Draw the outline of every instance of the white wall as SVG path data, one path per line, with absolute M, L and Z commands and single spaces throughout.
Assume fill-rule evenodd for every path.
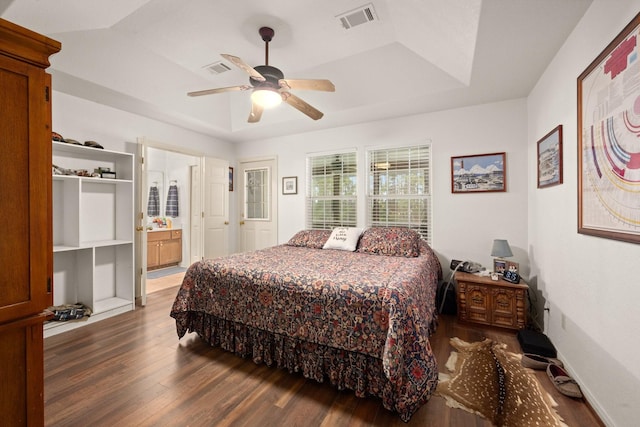
M 640 10 L 640 0 L 625 1 L 595 0 L 528 98 L 529 214 L 529 248 L 533 282 L 548 300 L 550 311 L 546 319 L 546 330 L 573 377 L 578 381 L 590 402 L 608 426 L 636 426 L 640 417 L 640 366 L 635 360 L 640 352 L 640 341 L 635 333 L 640 323 L 640 286 L 639 275 L 634 269 L 640 258 L 640 245 L 577 234 L 577 78 Z M 564 184 L 541 190 L 536 189 L 536 142 L 558 124 L 563 124 L 564 166 Z
M 493 238 L 508 238 L 514 252 L 514 261 L 519 262 L 526 275 L 528 271 L 527 246 L 527 173 L 526 110 L 525 99 L 511 101 L 394 119 L 240 144 L 236 153 L 238 158 L 278 154 L 279 243 L 284 243 L 305 226 L 306 156 L 310 153 L 356 148 L 358 152 L 359 172 L 359 194 L 365 195 L 365 151 L 371 147 L 402 146 L 431 142 L 433 159 L 432 187 L 433 191 L 433 247 L 439 255 L 448 275 L 448 264 L 451 258 L 475 260 L 492 269 L 490 253 Z M 506 152 L 507 176 L 507 193 L 451 194 L 451 156 Z M 281 195 L 282 179 L 286 176 L 298 176 L 298 195 Z M 359 206 L 359 225 L 364 225 L 365 213 L 363 197 Z
M 135 147 L 130 146 L 140 137 L 144 137 L 148 140 L 161 142 L 169 146 L 182 147 L 187 147 L 190 151 L 217 158 L 234 160 L 234 148 L 233 144 L 175 126 L 75 97 L 55 90 L 55 78 L 51 84 L 54 89 L 52 99 L 52 117 L 53 131 L 60 133 L 63 137 L 77 140 L 81 142 L 88 140 L 95 140 L 107 149 L 119 151 L 135 152 Z

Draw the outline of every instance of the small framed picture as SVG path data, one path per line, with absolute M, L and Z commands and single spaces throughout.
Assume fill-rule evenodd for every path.
M 282 190 L 282 194 L 287 195 L 293 194 L 297 194 L 297 177 L 283 177 Z
M 500 259 L 494 259 L 494 264 L 493 271 L 494 273 L 502 275 L 507 269 L 507 261 Z
M 515 262 L 507 261 L 506 264 L 506 271 L 510 271 L 513 272 L 518 273 L 519 269 L 519 264 Z

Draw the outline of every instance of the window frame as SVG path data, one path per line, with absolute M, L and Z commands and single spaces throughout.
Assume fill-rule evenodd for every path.
M 431 142 L 424 142 L 412 145 L 400 146 L 369 147 L 366 152 L 366 162 L 365 219 L 367 227 L 374 226 L 401 226 L 416 230 L 427 243 L 431 244 L 433 232 L 433 188 L 432 179 L 433 167 L 432 163 L 433 158 Z M 412 171 L 422 171 L 423 178 L 426 182 L 422 188 L 422 192 L 413 192 L 397 194 L 374 194 L 377 179 L 379 188 L 380 177 L 384 175 L 381 170 L 394 171 L 407 171 L 404 184 L 410 189 L 415 185 L 417 189 L 419 184 L 413 184 L 412 179 Z M 419 205 L 427 205 L 418 209 L 417 213 L 413 214 L 410 206 L 407 213 L 407 222 L 401 219 L 389 220 L 390 217 L 374 219 L 374 207 L 375 201 L 383 201 L 388 206 L 392 204 L 411 204 L 412 199 L 419 201 Z M 403 157 L 398 162 L 404 161 L 408 163 L 408 168 L 403 169 L 390 167 L 388 160 L 391 153 L 395 153 L 396 158 L 400 153 Z M 411 168 L 411 154 L 413 150 L 427 150 L 416 158 L 419 165 L 425 161 L 427 166 Z M 403 181 L 397 173 L 393 179 L 389 179 L 389 173 L 387 172 L 387 185 L 391 186 L 388 181 Z M 378 162 L 380 154 L 386 155 L 387 163 Z M 415 221 L 415 216 L 424 216 L 425 220 Z M 421 174 L 416 174 L 413 179 L 419 178 Z
M 358 177 L 359 170 L 358 153 L 356 149 L 349 149 L 319 153 L 308 153 L 306 159 L 306 175 L 307 179 L 305 207 L 305 224 L 307 229 L 332 229 L 339 226 L 350 227 L 356 227 L 358 220 Z M 314 194 L 315 177 L 339 177 L 340 194 L 322 195 Z M 339 218 L 314 218 L 314 203 L 325 203 L 330 202 L 338 206 Z M 332 173 L 314 174 L 314 162 L 322 160 L 327 161 L 339 156 L 341 160 L 341 168 L 339 174 L 334 171 L 326 171 L 326 162 L 324 171 Z M 342 193 L 345 188 L 344 178 L 351 181 L 348 186 L 353 190 L 352 194 L 346 195 Z M 345 158 L 350 161 L 354 168 L 354 172 L 344 172 Z

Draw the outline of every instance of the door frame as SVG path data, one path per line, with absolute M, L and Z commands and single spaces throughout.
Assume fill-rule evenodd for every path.
M 147 217 L 146 213 L 148 200 L 147 183 L 147 165 L 144 159 L 148 157 L 147 149 L 150 148 L 181 154 L 198 158 L 201 166 L 203 166 L 205 155 L 200 152 L 170 145 L 162 142 L 149 140 L 145 137 L 137 137 L 137 157 L 136 161 L 135 174 L 139 183 L 137 187 L 138 194 L 136 208 L 135 219 L 136 241 L 135 258 L 135 297 L 140 299 L 141 306 L 146 306 L 147 295 L 146 291 L 147 271 L 147 235 L 145 231 L 147 222 Z M 188 247 L 189 252 L 188 256 L 191 257 L 190 247 Z

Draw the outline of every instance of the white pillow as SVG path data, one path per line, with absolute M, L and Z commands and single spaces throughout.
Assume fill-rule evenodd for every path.
M 329 238 L 324 245 L 322 249 L 334 249 L 350 251 L 355 251 L 359 238 L 363 231 L 363 228 L 347 227 L 335 227 L 333 230 Z

